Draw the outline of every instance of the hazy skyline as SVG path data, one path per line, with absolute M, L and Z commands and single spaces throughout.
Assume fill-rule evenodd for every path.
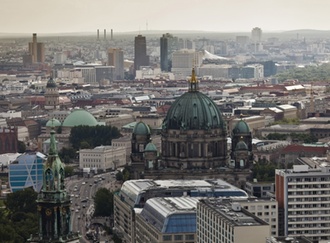
M 258 26 L 264 31 L 278 31 L 300 29 L 307 29 L 330 30 L 328 9 L 330 9 L 330 0 L 324 0 L 216 0 L 115 0 L 59 0 L 55 1 L 35 0 L 24 1 L 20 0 L 0 0 L 2 10 L 0 16 L 0 33 L 33 33 L 93 32 L 100 28 L 100 35 L 104 29 L 112 29 L 116 32 L 121 32 L 145 30 L 196 30 L 222 32 L 232 32 L 237 31 L 250 32 L 252 28 Z

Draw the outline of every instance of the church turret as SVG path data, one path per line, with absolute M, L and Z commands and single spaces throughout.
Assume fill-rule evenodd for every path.
M 39 231 L 38 236 L 30 238 L 29 242 L 79 242 L 79 234 L 72 232 L 71 224 L 70 197 L 65 190 L 64 177 L 64 165 L 59 158 L 56 146 L 55 133 L 53 126 L 50 136 L 50 147 L 46 163 L 44 164 L 43 173 L 43 186 L 41 191 L 38 196 L 37 202 L 39 223 Z
M 59 93 L 57 85 L 52 76 L 51 76 L 46 85 L 45 100 L 45 109 L 50 110 L 59 109 Z

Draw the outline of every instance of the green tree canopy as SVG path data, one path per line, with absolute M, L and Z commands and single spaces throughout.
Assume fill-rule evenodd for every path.
M 84 147 L 87 143 L 91 149 L 97 146 L 104 145 L 111 145 L 112 138 L 113 139 L 118 138 L 121 136 L 119 131 L 117 127 L 111 126 L 97 126 L 93 127 L 87 126 L 76 126 L 71 129 L 70 137 L 70 141 L 74 149 L 78 150 L 80 149 L 82 145 L 84 145 Z
M 330 64 L 323 64 L 321 65 L 308 66 L 301 68 L 296 68 L 285 71 L 276 75 L 279 81 L 282 82 L 288 79 L 297 79 L 300 81 L 304 81 L 308 82 L 313 81 L 329 81 L 330 79 Z
M 6 209 L 0 209 L 0 242 L 15 243 L 26 242 L 30 235 L 38 232 L 37 204 L 36 201 L 37 197 L 37 193 L 31 188 L 26 188 L 28 189 L 21 190 L 8 195 L 6 202 L 5 200 Z
M 7 200 L 5 202 L 6 207 L 9 211 L 13 213 L 16 212 L 33 213 L 37 214 L 37 202 L 36 204 L 37 197 L 37 193 L 31 188 L 26 188 L 26 189 L 18 191 L 7 196 Z
M 113 214 L 113 193 L 108 190 L 109 189 L 104 188 L 100 188 L 96 193 L 94 197 L 94 201 L 95 209 L 94 216 L 109 216 Z

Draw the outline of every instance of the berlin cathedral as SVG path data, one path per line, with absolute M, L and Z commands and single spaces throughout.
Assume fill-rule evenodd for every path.
M 237 180 L 246 180 L 253 160 L 252 147 L 252 136 L 249 128 L 245 121 L 242 119 L 237 123 L 232 131 L 228 135 L 227 125 L 221 112 L 213 100 L 199 91 L 197 79 L 193 68 L 191 77 L 189 81 L 189 90 L 174 101 L 163 121 L 161 132 L 161 155 L 151 140 L 151 132 L 149 127 L 143 122 L 138 122 L 133 129 L 132 138 L 131 164 L 135 179 L 144 178 L 151 178 L 174 179 L 179 177 L 188 179 L 192 177 L 198 179 L 199 175 L 193 176 L 194 172 L 199 171 L 203 178 L 217 177 L 231 181 L 232 178 L 228 178 L 229 173 Z M 231 138 L 231 149 L 228 149 L 227 143 L 229 135 Z M 238 174 L 241 174 L 242 179 L 237 179 Z

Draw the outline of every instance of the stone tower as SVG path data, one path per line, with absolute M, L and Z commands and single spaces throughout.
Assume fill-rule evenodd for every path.
M 55 82 L 51 76 L 47 83 L 46 87 L 45 96 L 45 109 L 50 110 L 60 109 L 59 108 L 59 93 L 58 88 Z

